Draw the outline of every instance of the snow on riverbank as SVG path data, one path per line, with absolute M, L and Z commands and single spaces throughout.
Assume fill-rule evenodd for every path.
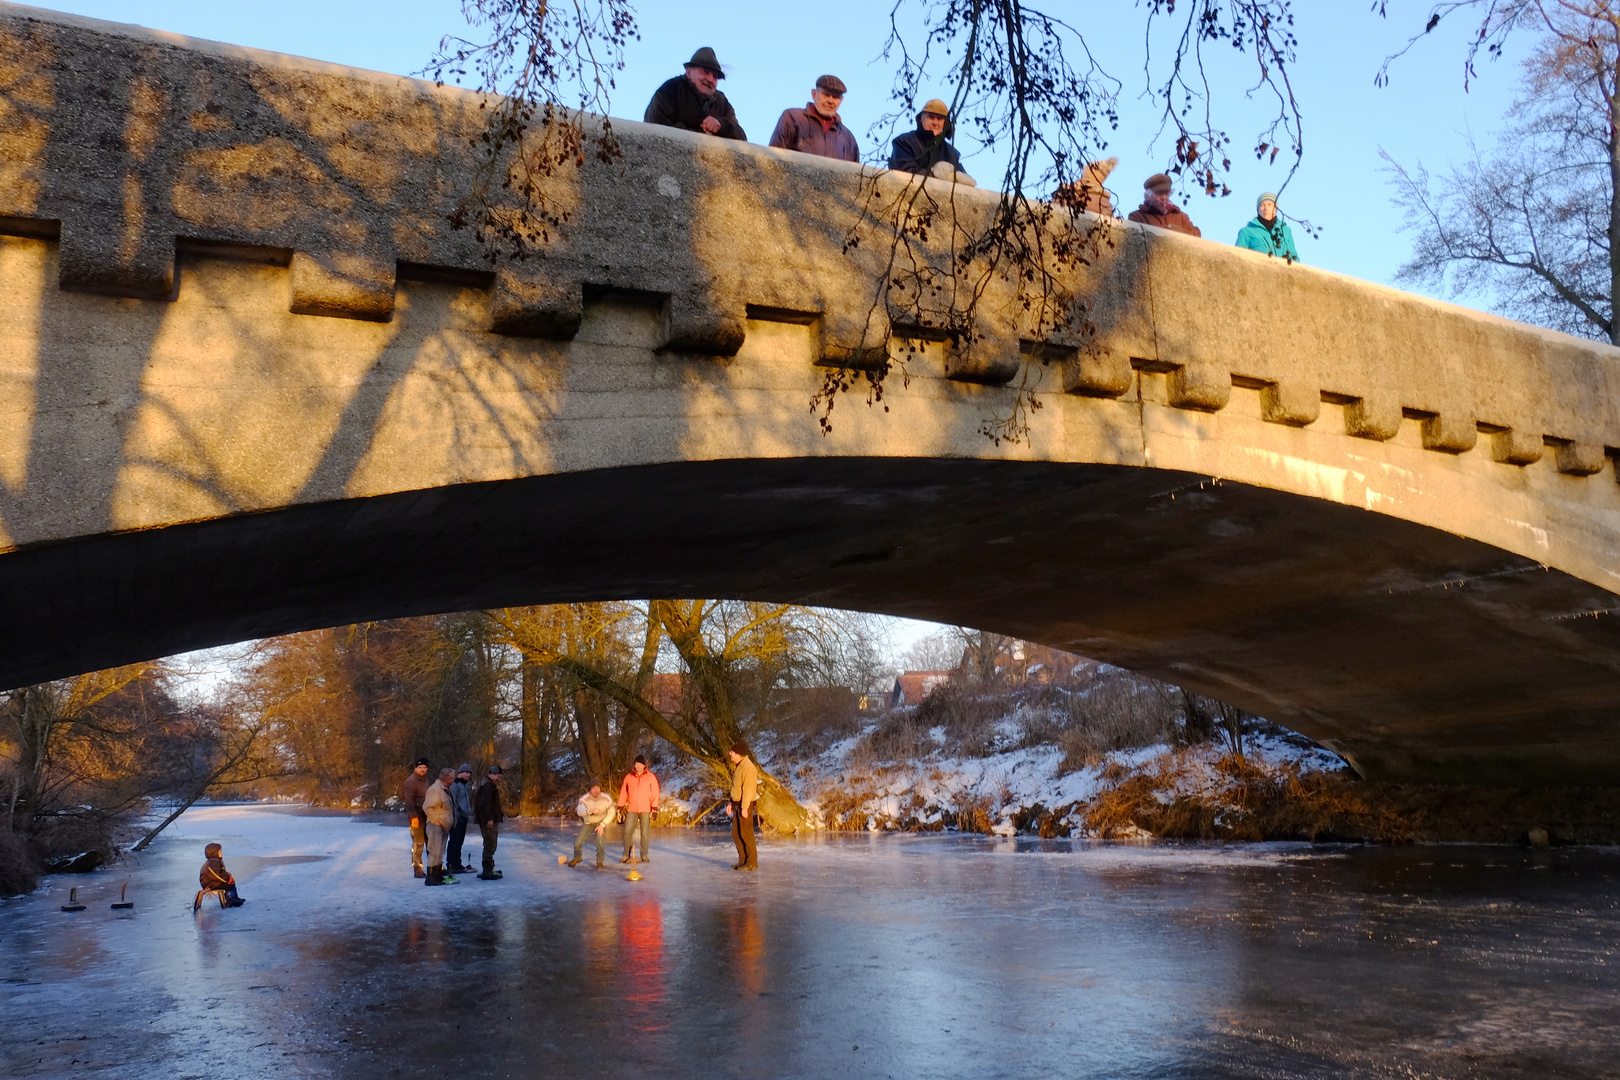
M 1093 764 L 1065 772 L 1063 749 L 1049 745 L 1019 747 L 981 757 L 952 756 L 940 749 L 917 761 L 863 761 L 861 735 L 843 740 L 792 770 L 792 784 L 817 828 L 926 831 L 944 828 L 1009 835 L 1025 831 L 1054 835 L 1102 835 L 1098 830 L 1084 827 L 1078 811 L 1132 777 L 1151 776 L 1164 781 L 1154 786 L 1157 799 L 1168 804 L 1178 798 L 1218 800 L 1229 776 L 1220 763 L 1230 755 L 1228 748 L 1211 744 L 1181 749 L 1160 745 L 1106 754 Z M 1278 731 L 1245 739 L 1244 759 L 1263 774 L 1328 772 L 1345 768 L 1340 758 L 1300 737 Z

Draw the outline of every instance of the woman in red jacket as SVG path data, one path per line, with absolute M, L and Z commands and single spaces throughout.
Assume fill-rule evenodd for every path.
M 624 854 L 621 863 L 649 862 L 648 848 L 652 818 L 658 807 L 659 787 L 656 776 L 649 771 L 644 756 L 637 754 L 631 771 L 622 782 L 618 805 L 626 813 L 624 827 Z M 640 831 L 640 859 L 633 858 L 633 841 L 638 827 Z

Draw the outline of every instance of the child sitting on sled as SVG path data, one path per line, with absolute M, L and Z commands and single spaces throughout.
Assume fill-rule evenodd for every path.
M 218 842 L 208 844 L 205 849 L 206 860 L 200 871 L 199 878 L 201 888 L 205 890 L 220 890 L 225 893 L 227 907 L 241 907 L 246 901 L 238 896 L 235 880 L 223 863 L 221 846 Z

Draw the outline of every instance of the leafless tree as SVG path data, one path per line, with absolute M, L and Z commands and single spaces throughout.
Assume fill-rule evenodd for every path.
M 1436 180 L 1420 164 L 1409 169 L 1385 155 L 1414 245 L 1413 255 L 1397 275 L 1403 282 L 1449 289 L 1452 295 L 1485 294 L 1501 314 L 1587 337 L 1620 344 L 1620 332 L 1613 315 L 1613 299 L 1620 272 L 1615 230 L 1620 226 L 1620 137 L 1620 5 L 1608 0 L 1519 3 L 1445 4 L 1431 16 L 1430 27 L 1445 15 L 1472 6 L 1486 9 L 1466 65 L 1466 78 L 1475 77 L 1473 60 L 1480 49 L 1499 54 L 1509 34 L 1521 28 L 1539 33 L 1538 46 L 1524 64 L 1523 85 L 1494 148 L 1484 153 L 1470 143 L 1470 157 Z

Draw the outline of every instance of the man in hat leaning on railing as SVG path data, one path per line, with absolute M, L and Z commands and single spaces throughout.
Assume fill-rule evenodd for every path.
M 646 123 L 675 127 L 743 141 L 746 137 L 725 94 L 717 89 L 717 81 L 725 77 L 713 48 L 698 48 L 686 65 L 684 76 L 668 79 L 654 94 L 643 117 Z
M 976 186 L 976 181 L 960 169 L 960 154 L 949 141 L 950 123 L 948 106 L 941 99 L 932 99 L 925 104 L 917 116 L 917 130 L 894 139 L 888 168 L 954 181 L 969 186 Z
M 842 122 L 838 110 L 847 91 L 845 84 L 835 75 L 821 75 L 811 92 L 811 100 L 805 107 L 784 110 L 768 144 L 773 147 L 789 149 L 850 162 L 859 162 L 857 140 Z
M 1130 221 L 1179 232 L 1192 236 L 1201 236 L 1201 231 L 1184 211 L 1170 200 L 1174 183 L 1168 175 L 1161 173 L 1151 176 L 1144 184 L 1144 196 L 1142 205 L 1127 216 Z

